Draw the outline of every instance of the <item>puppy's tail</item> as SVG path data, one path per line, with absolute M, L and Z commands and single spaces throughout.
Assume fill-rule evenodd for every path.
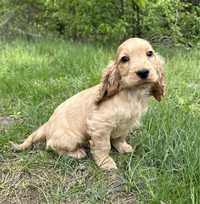
M 46 124 L 46 123 L 44 124 L 35 131 L 29 136 L 28 137 L 22 144 L 16 144 L 12 142 L 10 142 L 13 150 L 15 151 L 19 151 L 27 149 L 32 146 L 32 144 L 36 143 L 40 141 L 44 141 L 46 138 L 45 132 Z

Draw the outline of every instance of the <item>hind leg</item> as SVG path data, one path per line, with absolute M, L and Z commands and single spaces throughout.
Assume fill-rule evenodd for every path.
M 72 152 L 64 152 L 64 154 L 65 154 L 76 159 L 81 159 L 85 157 L 86 157 L 87 154 L 86 153 L 84 148 L 79 148 L 74 151 Z
M 78 148 L 72 151 L 69 151 L 66 149 L 51 148 L 58 153 L 60 155 L 66 155 L 72 157 L 76 159 L 81 159 L 85 157 L 86 157 L 87 154 L 86 153 L 85 149 L 80 147 L 81 148 Z
M 61 136 L 55 136 L 50 138 L 47 142 L 47 149 L 50 148 L 57 152 L 60 155 L 65 155 L 78 159 L 84 158 L 86 155 L 85 149 L 82 147 L 80 147 L 81 142 L 80 137 L 78 137 L 74 135 L 68 136 L 70 135 L 63 135 Z

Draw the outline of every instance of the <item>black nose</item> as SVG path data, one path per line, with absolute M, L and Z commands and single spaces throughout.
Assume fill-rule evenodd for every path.
M 149 74 L 149 70 L 145 68 L 143 68 L 135 73 L 142 79 L 146 79 L 147 78 Z

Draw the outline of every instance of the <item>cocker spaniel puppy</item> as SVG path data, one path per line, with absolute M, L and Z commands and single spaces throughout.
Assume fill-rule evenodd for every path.
M 13 144 L 14 150 L 25 150 L 34 143 L 44 140 L 46 141 L 46 147 L 55 150 L 57 153 L 70 156 L 79 159 L 85 157 L 86 153 L 84 148 L 85 144 L 89 144 L 92 155 L 98 166 L 104 169 L 116 169 L 117 167 L 114 161 L 109 155 L 111 148 L 111 143 L 118 152 L 122 153 L 133 152 L 132 146 L 127 143 L 126 139 L 130 130 L 138 126 L 141 117 L 147 108 L 147 103 L 149 96 L 154 96 L 159 102 L 164 91 L 163 73 L 162 62 L 159 56 L 153 49 L 151 45 L 145 40 L 137 38 L 132 38 L 127 40 L 119 46 L 114 61 L 106 67 L 103 72 L 101 82 L 97 85 L 88 89 L 84 90 L 68 99 L 63 103 L 57 107 L 50 119 L 29 136 L 21 145 Z

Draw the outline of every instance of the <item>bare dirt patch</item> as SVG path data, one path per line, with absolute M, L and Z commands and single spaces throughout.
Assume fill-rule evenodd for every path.
M 79 164 L 71 167 L 65 171 L 62 167 L 55 166 L 55 160 L 49 160 L 49 163 L 42 164 L 37 162 L 31 166 L 22 163 L 25 162 L 19 157 L 15 157 L 15 158 L 3 161 L 0 166 L 0 204 L 4 204 L 21 203 L 25 204 L 48 203 L 64 203 L 68 204 L 91 203 L 103 203 L 108 204 L 112 203 L 135 204 L 135 195 L 128 193 L 123 190 L 123 180 L 118 172 L 105 172 L 100 176 L 96 174 L 92 173 L 92 169 L 87 169 L 87 163 Z
M 13 117 L 7 116 L 0 116 L 0 127 L 3 126 L 5 127 L 11 125 L 15 122 L 15 119 Z

